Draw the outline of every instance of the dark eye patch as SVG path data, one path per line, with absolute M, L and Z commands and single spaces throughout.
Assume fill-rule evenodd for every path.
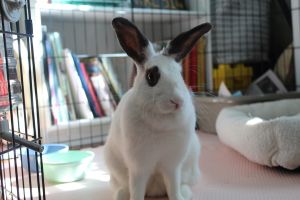
M 160 75 L 159 68 L 156 66 L 153 67 L 146 70 L 146 75 L 145 77 L 147 82 L 150 87 L 154 87 L 158 82 L 160 78 Z

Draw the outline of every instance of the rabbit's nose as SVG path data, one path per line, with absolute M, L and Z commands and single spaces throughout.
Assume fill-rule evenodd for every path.
M 175 109 L 179 109 L 182 105 L 182 100 L 178 99 L 170 99 L 171 105 L 172 103 L 175 107 Z

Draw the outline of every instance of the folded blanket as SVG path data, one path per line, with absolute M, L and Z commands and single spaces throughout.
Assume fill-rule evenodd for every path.
M 280 166 L 289 169 L 294 169 L 300 166 L 300 99 L 289 99 L 285 100 L 276 101 L 252 104 L 232 107 L 223 109 L 218 116 L 216 123 L 216 129 L 219 137 L 222 142 L 239 152 L 250 160 L 263 165 L 272 166 Z

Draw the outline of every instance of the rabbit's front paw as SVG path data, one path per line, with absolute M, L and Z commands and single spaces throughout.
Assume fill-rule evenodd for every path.
M 181 192 L 179 192 L 175 195 L 174 193 L 174 195 L 170 195 L 169 200 L 188 200 L 183 197 L 185 196 L 182 196 Z
M 130 198 L 130 196 L 128 188 L 122 188 L 118 189 L 115 193 L 115 198 L 113 199 L 118 200 L 129 200 Z
M 191 200 L 192 198 L 192 192 L 189 186 L 184 184 L 184 185 L 181 186 L 181 193 L 184 199 L 185 200 Z

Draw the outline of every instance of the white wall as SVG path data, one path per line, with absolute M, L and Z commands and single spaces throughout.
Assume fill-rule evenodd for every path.
M 101 19 L 95 19 L 85 20 L 84 14 L 78 14 L 83 16 L 81 18 L 77 15 L 76 19 L 67 17 L 66 18 L 61 15 L 55 16 L 42 16 L 42 24 L 47 26 L 47 30 L 50 32 L 56 31 L 61 33 L 62 38 L 63 42 L 65 48 L 69 48 L 74 51 L 78 54 L 89 54 L 93 55 L 107 53 L 113 53 L 120 52 L 121 50 L 114 33 L 111 24 L 111 18 L 105 20 Z M 192 26 L 200 23 L 202 21 L 195 19 L 189 22 L 186 18 L 178 21 L 160 22 L 152 22 L 150 18 L 146 20 L 142 20 L 136 21 L 136 25 L 140 28 L 151 41 L 156 41 L 167 40 L 174 37 L 179 33 L 188 29 Z

